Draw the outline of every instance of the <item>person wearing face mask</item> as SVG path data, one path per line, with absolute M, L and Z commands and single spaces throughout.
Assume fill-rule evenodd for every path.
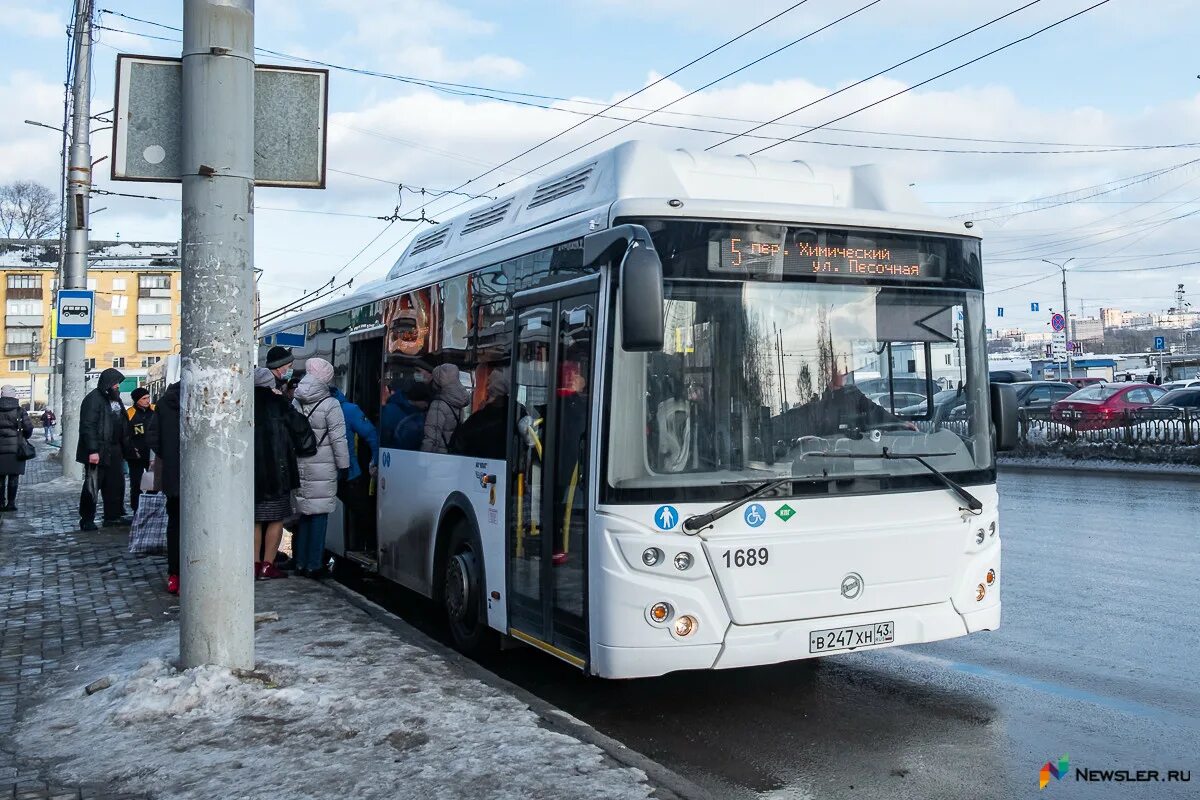
M 288 348 L 276 345 L 268 350 L 265 366 L 274 376 L 276 384 L 274 388 L 278 392 L 282 393 L 284 387 L 292 376 L 294 356 Z
M 125 513 L 123 460 L 128 430 L 128 417 L 120 397 L 120 384 L 125 378 L 119 370 L 110 368 L 101 373 L 97 388 L 87 394 L 81 404 L 79 420 L 79 439 L 75 457 L 77 462 L 84 465 L 85 475 L 79 503 L 80 529 L 86 531 L 96 530 L 95 516 L 99 499 L 103 498 L 103 518 L 105 526 L 128 525 L 131 520 Z

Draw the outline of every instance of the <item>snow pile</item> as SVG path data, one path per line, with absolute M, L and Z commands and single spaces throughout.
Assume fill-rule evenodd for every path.
M 93 652 L 81 670 L 58 677 L 37 706 L 28 709 L 17 735 L 18 754 L 45 760 L 55 779 L 171 798 L 327 798 L 646 798 L 652 790 L 641 771 L 616 765 L 597 748 L 540 726 L 538 716 L 516 698 L 464 675 L 455 665 L 395 634 L 326 589 L 295 579 L 259 585 L 258 606 L 278 611 L 281 620 L 258 627 L 256 671 L 245 675 L 210 666 L 178 672 L 168 661 L 176 653 L 178 629 L 174 623 L 157 630 L 166 634 L 134 646 Z M 82 687 L 106 674 L 113 685 L 87 697 Z

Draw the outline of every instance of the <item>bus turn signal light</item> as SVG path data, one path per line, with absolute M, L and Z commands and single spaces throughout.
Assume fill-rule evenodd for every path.
M 695 631 L 698 626 L 698 621 L 693 617 L 689 615 L 685 615 L 678 618 L 674 624 L 674 633 L 681 638 L 689 636 Z
M 661 624 L 669 620 L 672 610 L 670 604 L 663 602 L 658 602 L 649 608 L 649 617 L 652 622 Z
M 989 569 L 986 575 L 986 582 L 989 587 L 995 582 L 996 575 L 994 569 Z

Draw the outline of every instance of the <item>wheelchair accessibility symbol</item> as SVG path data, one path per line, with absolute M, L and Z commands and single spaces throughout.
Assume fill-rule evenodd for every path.
M 745 522 L 750 526 L 755 528 L 761 526 L 766 520 L 766 514 L 765 509 L 761 504 L 753 503 L 746 507 L 744 514 Z

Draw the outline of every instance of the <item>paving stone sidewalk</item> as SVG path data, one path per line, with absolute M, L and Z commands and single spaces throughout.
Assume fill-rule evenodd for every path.
M 76 530 L 79 482 L 62 478 L 60 467 L 40 449 L 38 459 L 29 463 L 17 502 L 20 511 L 0 516 L 0 800 L 145 800 L 152 796 L 215 797 L 195 776 L 239 782 L 236 775 L 210 771 L 227 756 L 286 767 L 282 779 L 320 769 L 324 777 L 270 789 L 243 778 L 236 796 L 327 796 L 323 789 L 343 780 L 342 796 L 406 796 L 395 788 L 422 789 L 425 797 L 679 798 L 674 775 L 613 743 L 600 746 L 593 730 L 561 729 L 555 709 L 535 711 L 537 701 L 482 675 L 477 667 L 439 649 L 395 618 L 389 623 L 332 588 L 301 579 L 259 583 L 255 605 L 283 620 L 260 631 L 258 646 L 264 689 L 237 680 L 181 717 L 169 709 L 148 715 L 138 702 L 158 702 L 164 693 L 177 692 L 173 702 L 187 702 L 195 687 L 230 678 L 214 668 L 178 673 L 166 662 L 178 636 L 178 599 L 165 593 L 165 559 L 128 554 L 128 527 L 84 533 Z M 314 739 L 298 754 L 327 753 L 326 759 L 288 765 L 291 750 L 257 752 L 263 740 L 274 744 L 300 735 Z M 106 674 L 116 685 L 85 700 L 81 687 Z M 222 714 L 231 715 L 247 729 L 227 728 Z M 55 774 L 74 785 L 53 785 Z M 116 792 L 117 786 L 154 795 Z M 271 729 L 256 736 L 253 724 Z
M 128 554 L 128 527 L 78 532 L 78 500 L 81 483 L 62 478 L 60 464 L 49 457 L 54 450 L 37 440 L 38 457 L 28 463 L 17 499 L 18 512 L 0 515 L 0 761 L 0 800 L 51 798 L 113 800 L 135 796 L 109 793 L 102 787 L 56 787 L 14 753 L 13 734 L 17 720 L 33 695 L 32 689 L 49 673 L 73 670 L 86 660 L 86 651 L 94 646 L 132 642 L 144 636 L 148 627 L 177 616 L 177 601 L 160 590 L 166 577 L 163 558 L 141 558 Z

